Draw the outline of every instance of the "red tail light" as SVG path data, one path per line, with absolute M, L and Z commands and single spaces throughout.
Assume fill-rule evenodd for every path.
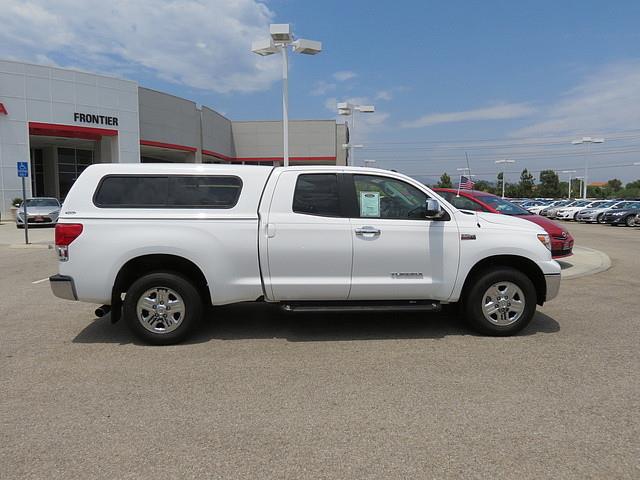
M 73 224 L 57 223 L 55 229 L 55 246 L 68 246 L 82 233 L 83 229 L 83 224 Z

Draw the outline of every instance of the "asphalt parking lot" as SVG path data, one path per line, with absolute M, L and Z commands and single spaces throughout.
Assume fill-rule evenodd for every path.
M 35 283 L 56 271 L 56 260 L 44 245 L 53 233 L 49 230 L 31 232 L 43 248 L 20 249 L 8 246 L 20 237 L 12 224 L 0 225 L 0 291 L 3 297 L 0 321 L 0 479 L 181 478 L 640 478 L 640 229 L 568 224 L 577 244 L 606 252 L 613 266 L 605 272 L 564 281 L 559 298 L 543 307 L 523 335 L 510 338 L 486 338 L 472 334 L 451 315 L 289 315 L 272 308 L 245 306 L 217 309 L 195 338 L 183 345 L 151 348 L 134 342 L 123 324 L 111 325 L 108 318 L 95 319 L 92 305 L 59 300 L 50 293 L 48 282 Z

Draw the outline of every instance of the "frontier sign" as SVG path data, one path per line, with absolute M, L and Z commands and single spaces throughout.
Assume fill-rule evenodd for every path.
M 118 117 L 107 116 L 95 114 L 74 112 L 74 121 L 77 122 L 95 124 L 99 125 L 118 126 Z

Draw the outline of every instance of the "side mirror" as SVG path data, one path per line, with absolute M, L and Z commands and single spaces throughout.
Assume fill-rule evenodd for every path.
M 437 219 L 443 217 L 444 213 L 438 201 L 434 199 L 429 199 L 426 201 L 425 216 L 428 219 Z

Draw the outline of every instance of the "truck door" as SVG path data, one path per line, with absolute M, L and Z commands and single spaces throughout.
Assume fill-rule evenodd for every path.
M 285 171 L 278 176 L 266 219 L 261 220 L 261 242 L 266 239 L 266 259 L 261 254 L 261 266 L 268 298 L 275 301 L 292 300 L 344 300 L 348 298 L 351 279 L 352 245 L 351 223 L 348 217 L 343 215 L 340 191 L 342 175 L 337 173 Z
M 457 274 L 459 254 L 459 244 L 458 227 L 448 213 L 442 220 L 429 220 L 425 218 L 425 208 L 428 195 L 417 187 L 399 179 L 378 175 L 351 175 L 357 210 L 351 218 L 352 236 L 354 244 L 352 283 L 349 300 L 427 299 L 439 300 L 448 298 L 453 288 Z

